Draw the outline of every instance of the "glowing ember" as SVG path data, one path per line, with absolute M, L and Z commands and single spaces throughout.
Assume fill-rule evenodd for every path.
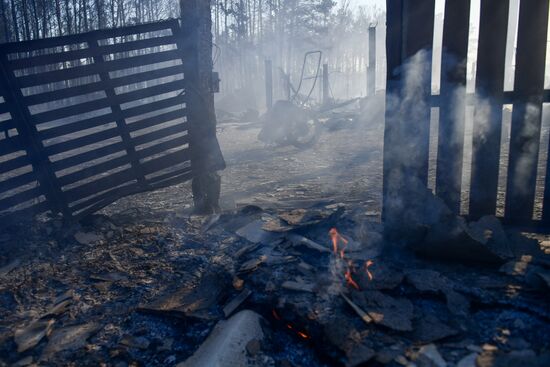
M 298 330 L 289 323 L 288 323 L 285 325 L 287 329 L 291 330 L 297 334 L 300 338 L 305 339 L 310 339 L 310 336 L 304 331 L 302 331 Z M 275 309 L 272 309 L 272 314 L 275 319 L 279 321 L 283 320 L 282 319 L 279 315 Z
M 335 255 L 339 257 L 346 262 L 347 267 L 345 272 L 344 277 L 348 285 L 358 290 L 360 290 L 359 286 L 352 276 L 356 271 L 355 266 L 353 260 L 347 260 L 345 257 L 345 251 L 349 242 L 349 241 L 340 234 L 336 228 L 332 228 L 329 232 L 333 247 L 333 251 Z M 370 266 L 374 264 L 372 260 L 365 261 L 364 269 L 370 282 L 373 280 L 373 275 L 369 269 Z

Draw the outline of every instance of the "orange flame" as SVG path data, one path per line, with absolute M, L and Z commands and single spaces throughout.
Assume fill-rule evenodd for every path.
M 372 281 L 374 278 L 372 274 L 369 269 L 370 266 L 373 265 L 374 262 L 371 260 L 367 260 L 365 263 L 365 270 L 369 279 L 369 281 Z
M 329 236 L 331 237 L 333 247 L 333 251 L 335 255 L 339 253 L 342 260 L 345 256 L 345 250 L 347 246 L 348 242 L 348 240 L 344 238 L 344 237 L 340 235 L 336 228 L 332 228 L 329 232 Z M 342 247 L 340 249 L 338 245 L 339 241 L 340 242 L 342 243 Z
M 336 228 L 330 228 L 329 235 L 332 241 L 333 251 L 335 255 L 346 261 L 347 265 L 347 268 L 344 275 L 347 284 L 360 291 L 360 288 L 356 281 L 353 279 L 352 275 L 355 271 L 353 260 L 347 260 L 345 258 L 345 251 L 349 241 L 342 236 L 337 230 Z M 373 281 L 373 274 L 370 272 L 369 267 L 374 264 L 372 260 L 365 261 L 365 270 L 368 277 L 369 281 Z

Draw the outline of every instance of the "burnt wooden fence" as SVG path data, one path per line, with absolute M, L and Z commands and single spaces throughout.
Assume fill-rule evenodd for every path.
M 189 121 L 188 115 L 202 113 L 194 110 L 205 107 L 187 104 L 192 86 L 189 82 L 198 79 L 199 65 L 193 62 L 197 46 L 187 32 L 183 33 L 177 19 L 153 23 L 53 38 L 0 45 L 0 212 L 10 214 L 14 212 L 35 214 L 49 211 L 58 212 L 69 218 L 79 218 L 97 210 L 125 195 L 156 189 L 188 180 L 193 177 L 191 153 L 199 154 L 201 147 L 193 147 L 193 140 L 202 141 L 190 133 L 190 125 L 199 121 Z M 217 143 L 205 149 L 218 150 L 214 155 L 221 157 Z M 209 99 L 210 94 L 200 98 Z
M 503 111 L 503 104 L 513 104 L 503 222 L 516 225 L 550 226 L 550 170 L 548 157 L 543 157 L 546 164 L 542 218 L 533 219 L 537 173 L 540 147 L 542 111 L 543 103 L 550 102 L 550 91 L 544 89 L 549 4 L 547 0 L 520 0 L 516 56 L 515 82 L 513 91 L 504 91 L 505 59 L 509 18 L 510 0 L 481 0 L 476 75 L 475 96 L 466 94 L 465 86 L 467 81 L 466 69 L 472 1 L 468 0 L 452 1 L 446 0 L 444 12 L 441 88 L 438 95 L 432 95 L 429 82 L 417 93 L 422 99 L 423 115 L 412 128 L 397 119 L 396 113 L 391 107 L 387 107 L 384 146 L 384 206 L 399 194 L 400 188 L 392 185 L 391 176 L 404 164 L 400 160 L 408 154 L 395 154 L 404 144 L 415 161 L 404 175 L 413 175 L 427 185 L 428 175 L 428 142 L 430 131 L 430 107 L 439 107 L 439 125 L 435 187 L 436 192 L 455 213 L 460 213 L 464 151 L 464 114 L 457 116 L 453 111 L 454 106 L 448 103 L 453 93 L 462 93 L 466 103 L 474 105 L 476 112 L 473 123 L 472 160 L 468 214 L 471 219 L 496 214 Z M 421 50 L 426 50 L 428 65 L 432 60 L 434 30 L 435 0 L 387 0 L 387 95 L 402 95 L 404 86 L 403 65 Z M 477 114 L 479 99 L 492 101 L 484 115 Z M 431 67 L 417 69 L 419 78 L 431 79 Z M 385 211 L 384 216 L 393 214 Z

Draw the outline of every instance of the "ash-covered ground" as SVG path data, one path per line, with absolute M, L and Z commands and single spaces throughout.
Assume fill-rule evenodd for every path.
M 550 250 L 546 237 L 534 234 L 532 242 L 514 231 L 505 231 L 490 220 L 467 225 L 461 237 L 430 236 L 431 242 L 453 245 L 466 240 L 470 252 L 455 262 L 415 255 L 415 247 L 384 240 L 384 226 L 379 222 L 382 182 L 383 121 L 374 113 L 353 121 L 346 120 L 323 132 L 313 148 L 267 147 L 256 139 L 261 126 L 254 122 L 220 122 L 219 137 L 228 167 L 222 174 L 222 214 L 205 216 L 192 215 L 189 183 L 119 200 L 94 217 L 68 228 L 57 217 L 12 225 L 2 231 L 0 262 L 0 365 L 173 366 L 187 360 L 207 338 L 217 323 L 247 308 L 261 315 L 263 335 L 246 342 L 241 353 L 249 366 L 520 366 L 547 366 L 550 359 L 549 261 L 543 252 Z M 342 236 L 334 253 L 329 231 L 336 227 Z M 420 197 L 428 206 L 434 198 Z

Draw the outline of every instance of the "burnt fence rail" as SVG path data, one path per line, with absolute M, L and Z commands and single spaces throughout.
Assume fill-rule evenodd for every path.
M 177 19 L 159 22 L 61 37 L 0 45 L 0 213 L 41 213 L 49 210 L 62 213 L 67 217 L 79 218 L 97 210 L 123 196 L 179 183 L 192 178 L 188 113 L 184 74 L 199 73 L 186 67 L 185 51 L 188 41 L 182 33 Z
M 503 221 L 508 224 L 541 228 L 550 226 L 550 172 L 548 152 L 540 149 L 543 104 L 550 102 L 550 91 L 544 89 L 549 7 L 548 0 L 520 0 L 519 6 L 515 63 L 514 88 L 510 91 L 504 90 L 507 43 L 513 35 L 508 35 L 513 0 L 446 1 L 444 11 L 441 70 L 441 87 L 438 95 L 432 95 L 431 84 L 434 38 L 435 0 L 387 0 L 387 92 L 391 95 L 404 95 L 404 66 L 420 52 L 426 52 L 429 67 L 417 69 L 417 78 L 427 80 L 423 90 L 416 91 L 421 101 L 414 108 L 425 108 L 422 117 L 417 111 L 415 127 L 406 124 L 391 108 L 387 108 L 384 145 L 384 216 L 392 215 L 388 200 L 398 197 L 400 188 L 392 184 L 391 176 L 404 167 L 402 150 L 412 147 L 409 155 L 416 159 L 407 168 L 406 175 L 413 175 L 426 185 L 428 177 L 430 128 L 430 108 L 439 108 L 439 120 L 436 152 L 435 193 L 457 214 L 461 212 L 463 173 L 466 113 L 457 114 L 451 98 L 461 92 L 464 106 L 473 104 L 475 111 L 473 119 L 471 168 L 469 199 L 466 205 L 468 217 L 475 219 L 485 215 L 496 215 L 499 196 L 499 169 L 506 167 L 504 210 Z M 478 37 L 475 74 L 475 95 L 466 94 L 468 49 L 471 23 L 471 6 L 480 3 Z M 501 155 L 503 112 L 503 105 L 512 105 L 509 152 L 503 163 Z M 534 216 L 535 208 L 539 161 L 543 161 L 546 167 L 541 216 Z M 491 101 L 488 105 L 480 106 L 477 101 Z M 476 113 L 484 107 L 483 113 Z

